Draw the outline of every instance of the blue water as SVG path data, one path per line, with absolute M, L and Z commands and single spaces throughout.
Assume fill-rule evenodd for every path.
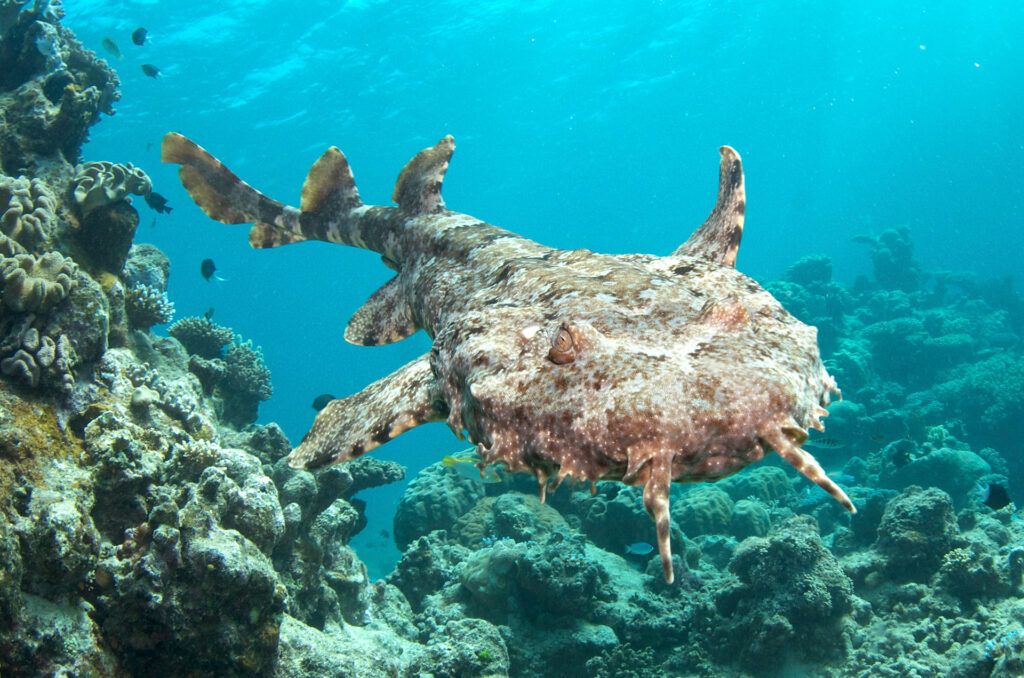
M 347 346 L 341 336 L 349 315 L 392 273 L 373 254 L 318 242 L 262 252 L 248 249 L 245 226 L 223 226 L 208 220 L 182 191 L 173 167 L 159 164 L 159 140 L 168 131 L 180 131 L 209 149 L 245 180 L 274 197 L 295 204 L 308 167 L 328 145 L 338 145 L 350 159 L 364 202 L 387 204 L 399 169 L 416 151 L 451 133 L 458 147 L 443 188 L 447 205 L 548 244 L 605 251 L 668 253 L 684 240 L 715 203 L 719 145 L 732 144 L 743 156 L 747 178 L 748 220 L 737 267 L 760 280 L 776 279 L 796 258 L 816 252 L 832 256 L 838 280 L 848 283 L 871 269 L 863 248 L 850 237 L 909 225 L 922 266 L 1002 276 L 1021 272 L 1024 154 L 1020 122 L 1024 99 L 1024 10 L 1019 3 L 858 2 L 430 2 L 110 2 L 67 0 L 65 24 L 102 56 L 101 39 L 113 37 L 124 57 L 110 60 L 123 81 L 117 115 L 94 127 L 83 158 L 135 163 L 148 171 L 175 211 L 155 218 L 144 206 L 137 241 L 156 243 L 172 260 L 169 294 L 182 317 L 215 308 L 215 319 L 261 346 L 273 375 L 274 397 L 261 406 L 261 422 L 277 421 L 296 442 L 313 419 L 312 399 L 322 391 L 346 396 L 428 349 L 422 334 L 385 348 Z M 442 425 L 412 430 L 379 452 L 416 470 L 461 446 Z M 375 527 L 388 527 L 400 486 L 372 493 L 370 516 Z M 206 282 L 198 272 L 205 257 L 214 258 L 223 281 Z M 136 48 L 128 36 L 139 25 L 150 30 L 150 43 Z M 162 69 L 158 80 L 141 73 L 143 62 Z

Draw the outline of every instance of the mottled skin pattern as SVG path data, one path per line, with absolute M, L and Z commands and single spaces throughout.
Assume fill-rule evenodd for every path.
M 351 342 L 368 346 L 396 341 L 422 328 L 434 339 L 431 351 L 356 394 L 329 402 L 288 462 L 296 468 L 315 468 L 355 458 L 418 424 L 445 420 L 457 436 L 474 442 L 485 463 L 501 463 L 514 471 L 529 471 L 537 477 L 542 498 L 551 480 L 617 480 L 644 487 L 644 505 L 654 520 L 666 581 L 673 581 L 669 539 L 668 484 L 720 479 L 759 459 L 771 448 L 853 512 L 853 504 L 801 447 L 809 427 L 819 428 L 831 393 L 839 393 L 820 361 L 815 329 L 797 321 L 764 289 L 734 268 L 746 204 L 740 156 L 723 146 L 718 204 L 703 226 L 669 256 L 599 254 L 585 250 L 555 250 L 446 208 L 439 194 L 454 145 L 450 136 L 415 156 L 401 173 L 395 191 L 396 208 L 362 205 L 346 160 L 336 148 L 329 149 L 309 172 L 299 209 L 272 200 L 241 181 L 210 154 L 178 134 L 168 134 L 163 141 L 163 161 L 181 163 L 180 176 L 196 203 L 211 217 L 226 223 L 254 223 L 249 242 L 259 248 L 317 239 L 375 250 L 396 273 L 352 318 L 344 336 Z

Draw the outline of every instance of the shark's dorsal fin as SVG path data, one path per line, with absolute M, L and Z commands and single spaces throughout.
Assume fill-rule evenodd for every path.
M 312 212 L 326 210 L 346 213 L 357 207 L 362 205 L 350 166 L 343 153 L 336 147 L 332 146 L 312 165 L 302 188 L 300 206 L 301 212 Z
M 392 198 L 402 210 L 414 214 L 429 214 L 445 207 L 441 194 L 441 188 L 444 176 L 455 147 L 453 137 L 449 135 L 439 141 L 435 146 L 422 150 L 407 163 L 398 177 Z
M 431 392 L 435 379 L 426 354 L 407 364 L 395 372 L 348 397 L 333 400 L 317 415 L 312 428 L 286 459 L 292 468 L 313 469 L 354 459 L 412 428 L 428 422 L 443 421 L 444 417 L 434 406 Z
M 691 235 L 689 239 L 672 253 L 668 258 L 689 257 L 697 257 L 712 261 L 726 266 L 735 267 L 737 253 L 743 230 L 745 207 L 745 196 L 744 179 L 741 160 L 737 152 L 729 146 L 724 146 L 719 149 L 721 154 L 719 187 L 717 201 L 713 210 L 702 225 Z
M 399 277 L 395 276 L 372 294 L 350 319 L 345 332 L 345 340 L 353 344 L 367 346 L 388 344 L 401 340 L 419 330 L 413 318 L 411 309 L 399 281 Z

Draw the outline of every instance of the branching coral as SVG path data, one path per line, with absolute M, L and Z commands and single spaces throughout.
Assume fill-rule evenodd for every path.
M 50 252 L 40 256 L 22 254 L 0 259 L 0 282 L 2 282 L 3 304 L 12 311 L 46 312 L 67 297 L 75 283 L 78 268 L 73 261 L 56 252 Z
M 95 209 L 123 200 L 128 194 L 147 195 L 152 189 L 152 182 L 143 170 L 135 167 L 130 163 L 124 165 L 103 161 L 84 163 L 76 168 L 77 173 L 72 183 L 72 191 L 75 202 L 81 214 L 86 215 Z
M 36 178 L 30 180 L 24 177 L 15 178 L 0 176 L 0 231 L 29 249 L 37 247 L 46 240 L 55 222 L 56 199 L 45 183 Z
M 228 347 L 225 357 L 225 372 L 217 388 L 224 402 L 223 417 L 226 421 L 236 426 L 244 426 L 256 421 L 259 402 L 269 399 L 273 391 L 270 379 L 270 372 L 264 363 L 262 353 L 259 348 L 254 348 L 251 341 L 243 342 L 237 339 Z
M 137 284 L 128 290 L 125 300 L 125 307 L 126 315 L 132 327 L 139 329 L 147 329 L 157 324 L 166 324 L 172 319 L 174 311 L 173 303 L 169 301 L 166 295 L 147 285 Z
M 197 317 L 187 317 L 176 322 L 168 328 L 169 334 L 178 340 L 190 354 L 196 355 L 206 359 L 223 358 L 223 348 L 231 342 L 233 338 L 232 329 L 215 324 L 207 318 Z

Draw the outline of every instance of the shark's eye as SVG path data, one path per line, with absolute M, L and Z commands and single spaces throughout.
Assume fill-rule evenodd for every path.
M 575 343 L 572 335 L 568 329 L 563 326 L 555 333 L 552 339 L 552 347 L 548 354 L 548 359 L 557 364 L 565 364 L 573 361 L 575 357 Z

